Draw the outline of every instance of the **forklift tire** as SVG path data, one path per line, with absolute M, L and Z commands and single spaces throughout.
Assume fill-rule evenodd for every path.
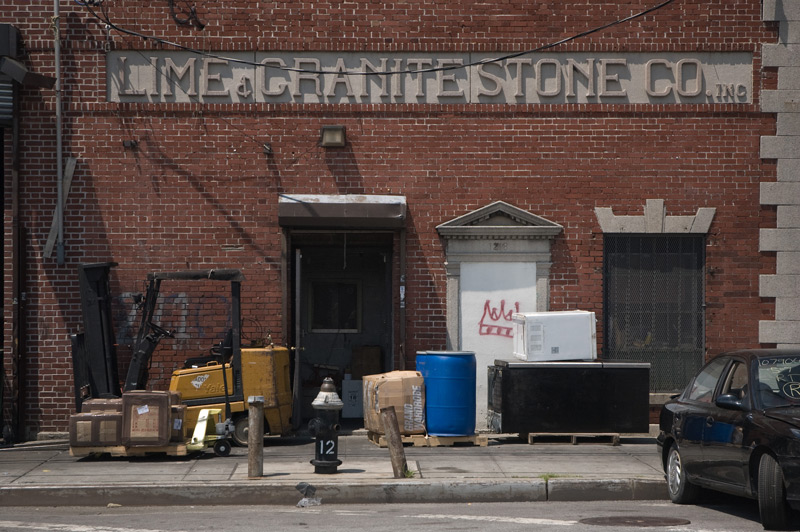
M 216 455 L 222 457 L 226 457 L 230 455 L 231 451 L 231 446 L 227 439 L 221 439 L 216 441 L 214 445 L 214 451 Z
M 234 429 L 231 435 L 231 439 L 236 446 L 244 447 L 248 447 L 249 427 L 249 418 L 247 414 L 243 413 L 234 417 Z M 268 428 L 265 419 L 264 429 L 265 435 L 269 433 L 269 428 Z
M 234 419 L 234 431 L 230 434 L 234 444 L 241 447 L 247 447 L 248 443 L 249 423 L 249 416 L 245 413 L 236 416 Z

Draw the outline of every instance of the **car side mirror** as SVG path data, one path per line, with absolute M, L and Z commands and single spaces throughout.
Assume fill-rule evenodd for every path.
M 743 410 L 743 404 L 737 395 L 731 394 L 723 394 L 716 398 L 715 404 L 719 407 L 727 409 L 736 410 Z

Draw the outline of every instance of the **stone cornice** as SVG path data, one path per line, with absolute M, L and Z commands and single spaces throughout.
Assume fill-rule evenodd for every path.
M 643 216 L 618 216 L 613 214 L 612 208 L 604 207 L 596 207 L 595 212 L 603 233 L 609 233 L 634 234 L 639 233 L 662 234 L 704 234 L 708 233 L 716 211 L 716 208 L 699 208 L 694 216 L 667 216 L 664 199 L 647 199 Z
M 437 226 L 437 230 L 442 237 L 456 239 L 518 239 L 522 240 L 537 239 L 553 239 L 564 230 L 562 226 L 501 201 L 497 201 L 491 204 L 461 216 Z

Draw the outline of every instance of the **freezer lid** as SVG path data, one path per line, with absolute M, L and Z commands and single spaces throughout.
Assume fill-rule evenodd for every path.
M 626 361 L 602 361 L 603 367 L 607 369 L 624 368 L 645 368 L 650 369 L 651 364 L 646 362 Z
M 495 359 L 495 366 L 504 368 L 519 369 L 537 369 L 560 368 L 589 369 L 627 369 L 631 368 L 646 369 L 650 369 L 650 363 L 641 362 L 619 361 L 601 361 L 597 360 L 589 361 L 525 361 L 515 360 Z

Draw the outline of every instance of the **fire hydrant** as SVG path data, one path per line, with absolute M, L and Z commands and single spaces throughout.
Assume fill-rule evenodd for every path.
M 315 445 L 315 459 L 310 461 L 315 467 L 315 473 L 324 474 L 333 474 L 337 472 L 337 468 L 342 462 L 338 458 L 338 432 L 340 428 L 339 421 L 340 412 L 344 405 L 337 393 L 333 380 L 327 376 L 323 381 L 320 392 L 312 403 L 317 416 L 309 421 L 309 431 L 316 438 Z

